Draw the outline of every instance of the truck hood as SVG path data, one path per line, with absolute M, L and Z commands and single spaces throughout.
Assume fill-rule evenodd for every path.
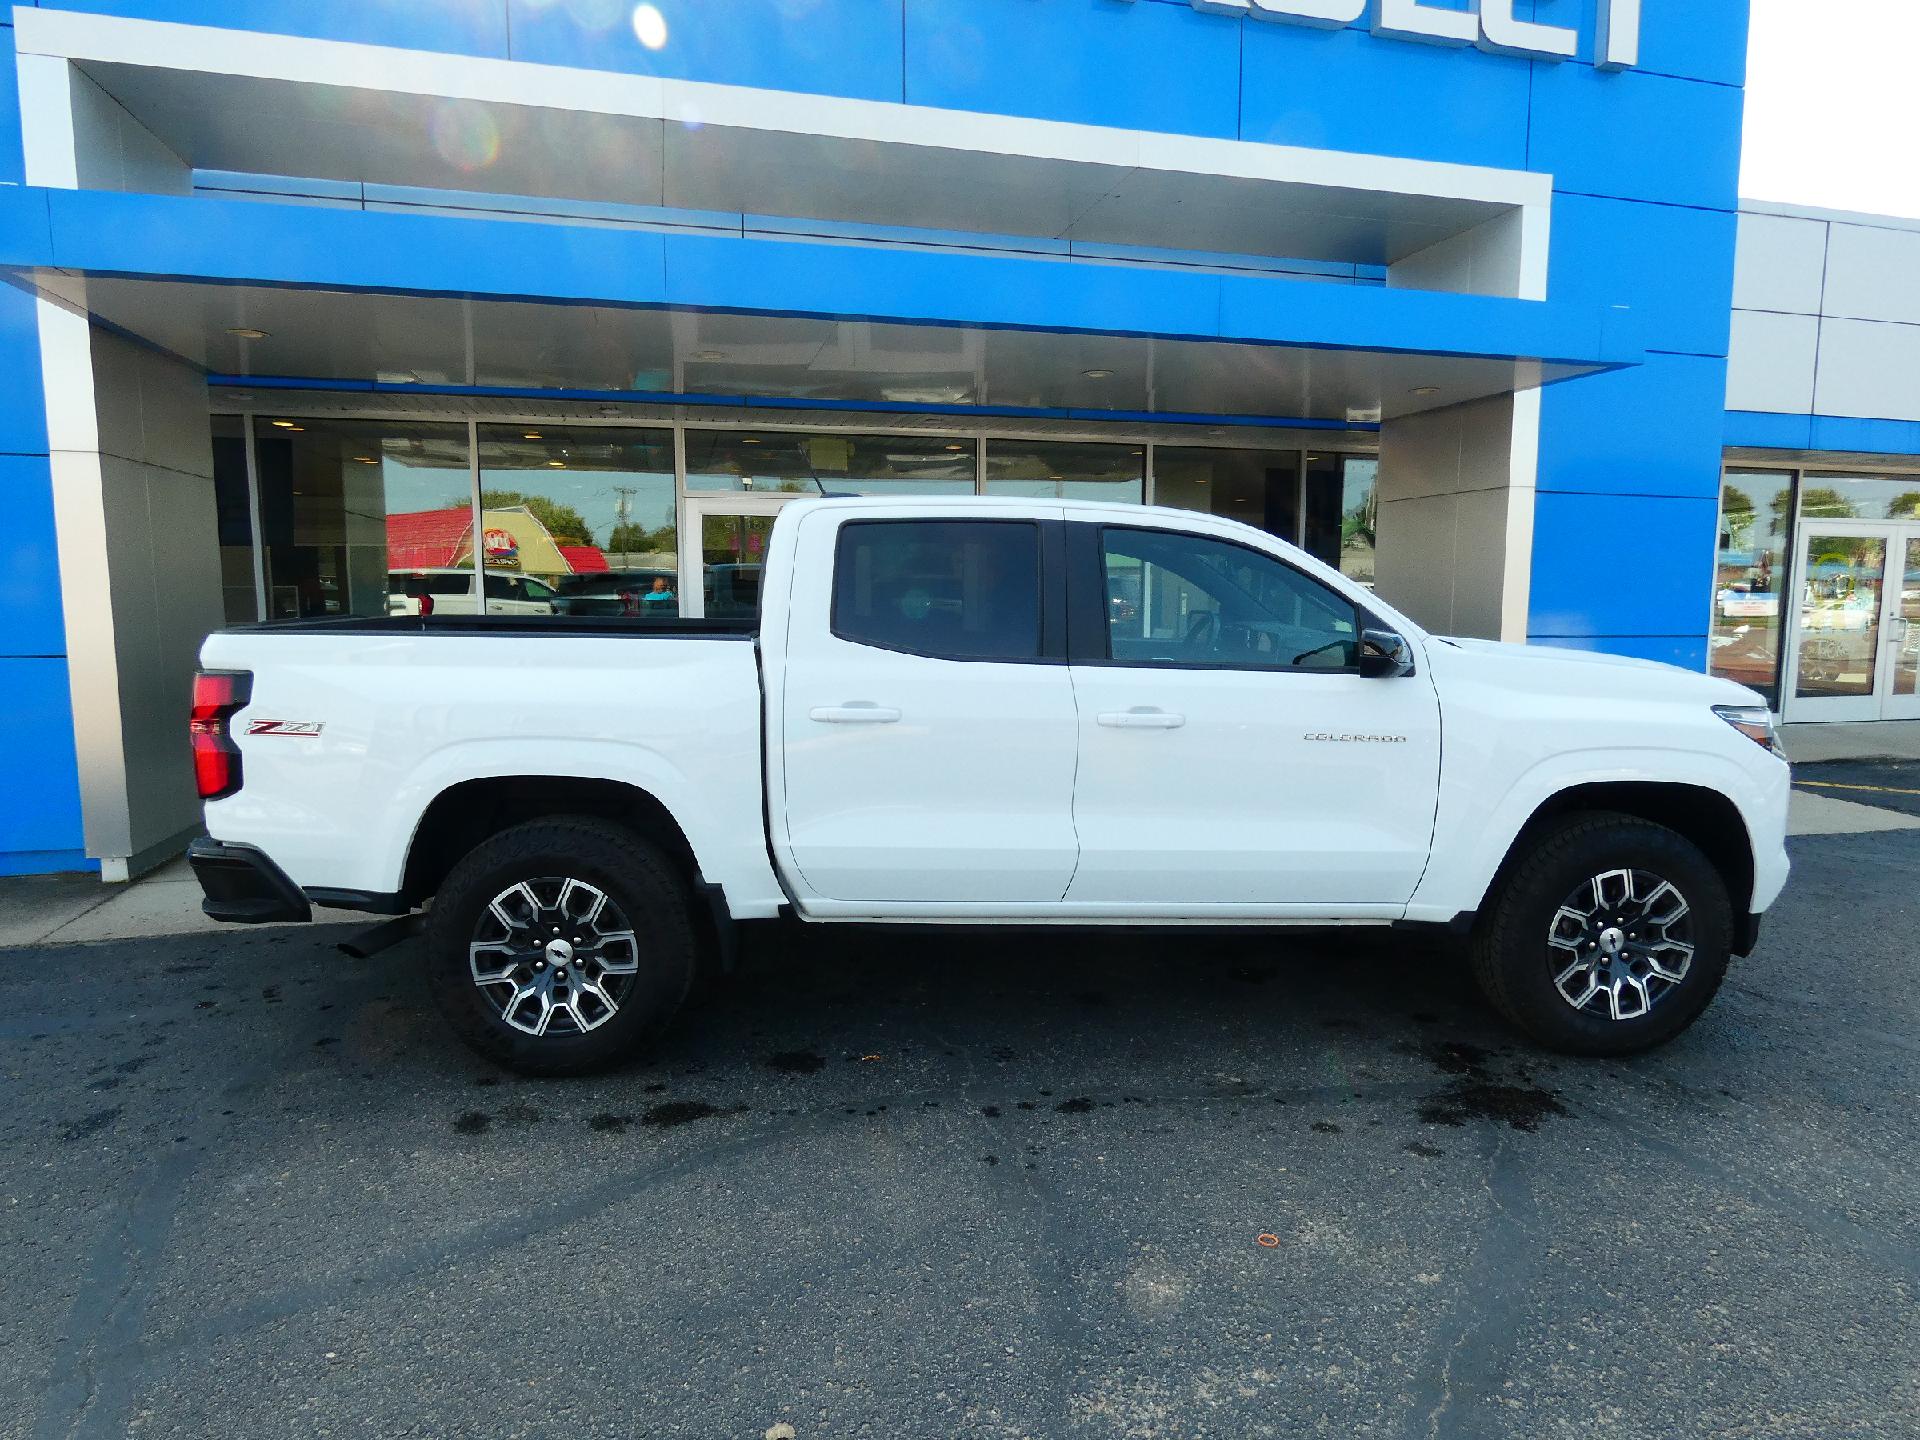
M 1756 692 L 1735 682 L 1664 663 L 1598 652 L 1539 645 L 1521 645 L 1474 638 L 1434 636 L 1433 642 L 1482 658 L 1510 674 L 1516 683 L 1603 695 L 1630 694 L 1686 700 L 1697 699 L 1713 705 L 1766 706 L 1766 700 Z

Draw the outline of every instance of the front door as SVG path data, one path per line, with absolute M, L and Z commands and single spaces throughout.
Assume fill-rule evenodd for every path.
M 1204 916 L 1211 905 L 1270 915 L 1389 914 L 1409 900 L 1429 859 L 1439 779 L 1440 717 L 1435 689 L 1425 671 L 1396 678 L 1364 678 L 1357 672 L 1363 613 L 1352 599 L 1279 557 L 1221 537 L 1131 526 L 1068 524 L 1075 585 L 1099 587 L 1089 605 L 1076 590 L 1073 676 L 1082 732 L 1074 814 L 1082 852 L 1067 902 Z M 1088 624 L 1105 630 L 1091 649 L 1081 641 Z
M 679 563 L 679 614 L 688 618 L 756 619 L 760 606 L 760 584 L 768 541 L 779 510 L 795 496 L 727 493 L 689 497 L 685 502 Z
M 1784 717 L 1790 721 L 1867 721 L 1920 717 L 1920 524 L 1853 521 L 1818 521 L 1805 524 L 1798 546 L 1796 569 L 1797 603 L 1793 608 Z

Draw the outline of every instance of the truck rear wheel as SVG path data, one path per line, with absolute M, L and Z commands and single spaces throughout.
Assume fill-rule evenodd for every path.
M 1490 1003 L 1510 1022 L 1546 1047 L 1569 1054 L 1604 1056 L 1636 1053 L 1666 1043 L 1690 1026 L 1710 1004 L 1725 977 L 1733 932 L 1726 882 L 1696 846 L 1667 828 L 1618 813 L 1570 815 L 1526 836 L 1526 853 L 1510 867 L 1474 932 L 1471 953 L 1475 977 Z
M 428 981 L 435 1003 L 462 1039 L 481 1055 L 524 1074 L 552 1076 L 588 1073 L 618 1063 L 666 1027 L 688 994 L 696 965 L 696 943 L 685 884 L 659 849 L 620 825 L 585 817 L 557 817 L 514 826 L 485 840 L 454 867 L 433 901 L 426 930 Z

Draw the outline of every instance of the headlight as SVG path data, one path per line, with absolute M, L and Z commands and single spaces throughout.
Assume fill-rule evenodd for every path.
M 1714 713 L 1739 732 L 1782 759 L 1788 758 L 1780 744 L 1772 715 L 1765 706 L 1716 706 Z

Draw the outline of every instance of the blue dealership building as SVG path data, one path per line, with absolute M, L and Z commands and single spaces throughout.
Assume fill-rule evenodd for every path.
M 197 818 L 183 725 L 198 642 L 222 624 L 337 613 L 712 614 L 751 610 L 767 525 L 788 499 L 818 492 L 1093 495 L 1231 514 L 1303 545 L 1436 630 L 1614 652 L 1730 674 L 1766 692 L 1788 721 L 1920 717 L 1920 385 L 1920 227 L 1738 201 L 1747 0 L 188 0 L 46 0 L 0 13 L 0 484 L 7 519 L 0 630 L 8 732 L 0 873 L 92 869 L 121 880 L 178 851 Z

